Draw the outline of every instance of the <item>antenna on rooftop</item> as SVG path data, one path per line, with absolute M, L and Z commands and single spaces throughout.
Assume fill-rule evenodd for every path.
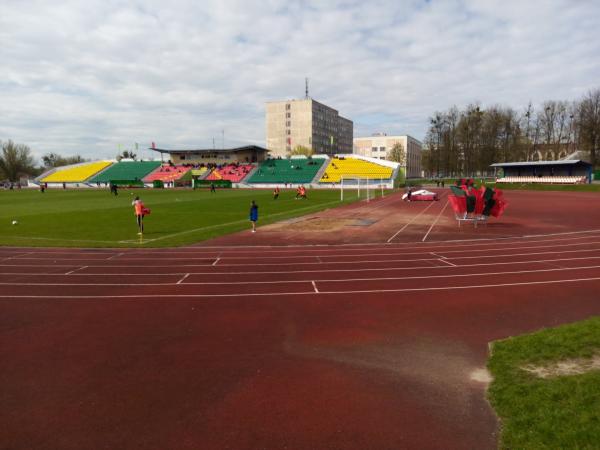
M 305 98 L 308 99 L 309 97 L 309 92 L 308 77 L 306 77 L 305 80 Z

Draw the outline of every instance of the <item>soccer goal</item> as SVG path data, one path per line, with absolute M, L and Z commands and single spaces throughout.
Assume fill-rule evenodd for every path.
M 356 193 L 358 198 L 365 198 L 367 202 L 374 198 L 378 190 L 381 190 L 381 197 L 384 197 L 384 186 L 385 184 L 381 178 L 376 178 L 360 176 L 342 176 L 340 179 L 340 201 L 344 201 L 344 196 L 348 197 L 349 194 Z

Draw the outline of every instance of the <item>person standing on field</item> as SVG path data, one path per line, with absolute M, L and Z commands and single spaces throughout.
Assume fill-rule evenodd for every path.
M 254 202 L 256 201 L 252 200 L 249 215 L 249 220 L 251 221 L 252 227 L 252 233 L 256 232 L 256 223 L 258 219 L 258 205 Z
M 136 220 L 138 227 L 138 235 L 142 235 L 144 230 L 143 220 L 146 209 L 143 203 L 137 195 L 132 203 L 132 204 L 136 218 Z

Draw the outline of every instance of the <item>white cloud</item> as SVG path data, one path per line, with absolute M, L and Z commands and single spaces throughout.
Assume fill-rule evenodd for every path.
M 383 131 L 423 136 L 430 113 L 475 101 L 485 104 L 505 104 L 518 109 L 548 99 L 573 99 L 599 84 L 600 42 L 595 37 L 600 16 L 600 3 L 591 1 L 433 1 L 252 1 L 158 2 L 74 1 L 61 3 L 5 0 L 0 6 L 0 140 L 10 139 L 30 145 L 38 156 L 50 151 L 94 157 L 113 157 L 118 145 L 149 144 L 152 140 L 163 146 L 211 146 L 213 137 L 220 143 L 223 128 L 227 145 L 249 143 L 264 144 L 264 102 L 303 96 L 305 75 L 310 78 L 311 95 L 355 121 L 355 134 Z

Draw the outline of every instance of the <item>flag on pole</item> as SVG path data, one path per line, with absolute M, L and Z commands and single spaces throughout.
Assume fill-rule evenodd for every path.
M 334 144 L 334 137 L 332 134 L 330 137 L 330 145 L 333 146 Z

